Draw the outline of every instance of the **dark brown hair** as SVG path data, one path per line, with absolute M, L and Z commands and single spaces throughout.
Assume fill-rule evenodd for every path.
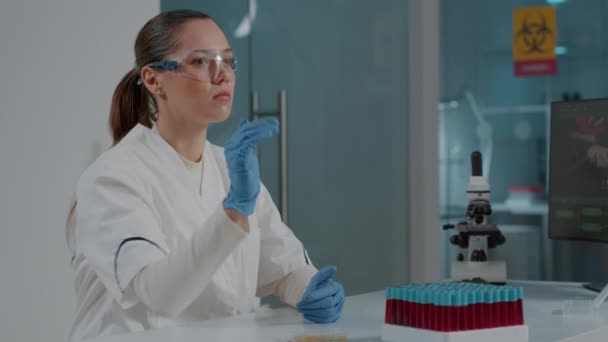
M 152 127 L 153 116 L 157 110 L 155 100 L 145 87 L 139 84 L 141 68 L 149 63 L 162 60 L 177 47 L 178 41 L 175 36 L 181 25 L 195 19 L 206 19 L 213 20 L 208 14 L 191 10 L 176 10 L 162 13 L 149 20 L 138 33 L 134 46 L 135 58 L 135 67 L 124 76 L 116 88 L 113 95 L 109 119 L 113 137 L 114 144 L 118 143 L 129 131 L 139 123 L 148 127 Z

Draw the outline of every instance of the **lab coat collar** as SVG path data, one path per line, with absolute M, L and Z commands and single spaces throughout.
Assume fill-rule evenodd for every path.
M 213 162 L 212 161 L 211 144 L 206 140 L 203 153 L 203 179 L 202 186 L 203 196 L 199 194 L 198 184 L 193 183 L 187 169 L 176 150 L 158 134 L 153 132 L 152 129 L 140 124 L 133 129 L 140 131 L 134 134 L 143 136 L 143 143 L 150 149 L 152 153 L 158 157 L 162 165 L 170 170 L 175 177 L 182 189 L 178 189 L 187 192 L 191 198 L 189 202 L 194 206 L 193 210 L 188 210 L 188 212 L 194 212 L 202 219 L 203 213 L 214 209 L 210 203 L 206 199 L 205 193 L 209 186 L 208 176 Z

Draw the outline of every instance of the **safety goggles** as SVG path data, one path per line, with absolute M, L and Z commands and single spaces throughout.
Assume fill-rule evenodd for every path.
M 238 64 L 233 51 L 229 49 L 222 51 L 201 49 L 192 51 L 183 58 L 173 59 L 148 63 L 147 65 L 154 68 L 176 72 L 181 76 L 187 78 L 203 82 L 213 82 L 219 79 L 220 75 L 224 75 L 224 77 L 235 78 Z

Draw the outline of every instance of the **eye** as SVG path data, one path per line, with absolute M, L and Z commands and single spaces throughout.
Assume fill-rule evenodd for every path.
M 209 64 L 209 59 L 206 57 L 199 57 L 194 59 L 194 64 L 202 65 L 206 65 Z
M 235 58 L 227 58 L 223 60 L 226 61 L 224 62 L 234 70 L 235 68 L 236 70 L 237 62 Z

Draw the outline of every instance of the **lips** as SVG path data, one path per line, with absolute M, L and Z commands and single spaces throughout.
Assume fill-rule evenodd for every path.
M 216 100 L 229 100 L 231 97 L 231 93 L 227 91 L 221 91 L 219 92 L 213 96 L 213 99 Z

